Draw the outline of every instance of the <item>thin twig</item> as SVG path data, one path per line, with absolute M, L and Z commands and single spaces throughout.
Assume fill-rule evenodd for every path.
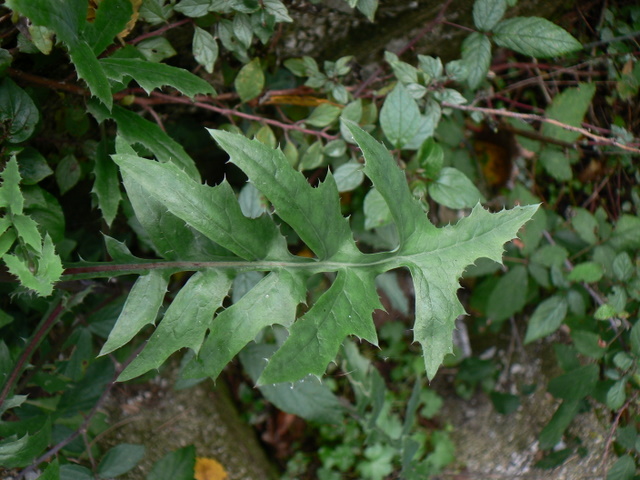
M 557 120 L 539 115 L 514 112 L 498 109 L 469 106 L 452 104 L 447 102 L 442 102 L 443 107 L 466 111 L 482 113 L 489 115 L 495 115 L 519 119 L 527 121 L 537 121 L 546 123 L 571 131 L 579 133 L 587 137 L 607 145 L 611 145 L 632 153 L 640 154 L 640 149 L 634 148 L 619 142 L 616 140 L 594 134 L 583 128 L 570 125 L 561 122 Z
M 631 398 L 618 410 L 615 417 L 606 440 L 605 447 L 603 454 L 601 462 L 601 468 L 605 477 L 607 473 L 606 470 L 606 463 L 609 451 L 613 442 L 613 438 L 621 417 L 624 412 L 628 409 L 629 405 L 636 401 L 637 398 L 640 393 L 639 391 L 635 391 Z
M 38 329 L 23 351 L 11 372 L 0 394 L 0 406 L 4 403 L 14 385 L 17 381 L 27 363 L 36 349 L 40 344 L 49 331 L 59 318 L 65 309 L 65 302 L 62 298 L 57 305 Z

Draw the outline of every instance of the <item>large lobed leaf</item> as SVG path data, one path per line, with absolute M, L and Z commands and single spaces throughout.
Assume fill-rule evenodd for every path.
M 273 217 L 265 214 L 253 220 L 244 216 L 228 183 L 213 187 L 203 186 L 171 162 L 161 163 L 144 159 L 121 147 L 113 159 L 120 167 L 126 188 L 138 216 L 163 211 L 175 220 L 168 232 L 152 228 L 152 242 L 163 244 L 166 261 L 152 266 L 156 269 L 200 271 L 181 290 L 138 359 L 126 370 L 121 379 L 132 378 L 158 366 L 173 351 L 187 346 L 199 354 L 185 369 L 193 377 L 217 376 L 228 362 L 266 328 L 277 323 L 289 330 L 289 336 L 268 361 L 257 383 L 262 385 L 297 381 L 310 374 L 321 376 L 347 336 L 354 335 L 376 345 L 377 338 L 371 312 L 381 307 L 374 282 L 377 275 L 396 268 L 408 268 L 414 280 L 416 299 L 415 339 L 423 346 L 428 378 L 434 376 L 444 356 L 451 351 L 454 319 L 465 312 L 456 296 L 458 280 L 465 267 L 484 256 L 500 262 L 503 246 L 534 213 L 537 206 L 521 207 L 492 214 L 477 205 L 469 216 L 454 225 L 439 229 L 432 225 L 408 187 L 405 177 L 386 148 L 354 123 L 344 123 L 365 156 L 364 172 L 388 206 L 401 241 L 396 251 L 366 254 L 357 249 L 346 219 L 341 215 L 337 187 L 330 173 L 320 187 L 313 188 L 301 173 L 291 168 L 283 152 L 237 134 L 219 131 L 210 132 L 261 193 L 269 199 L 279 219 L 286 222 L 317 256 L 314 260 L 290 255 Z M 120 346 L 148 323 L 154 323 L 157 312 L 158 291 L 167 287 L 160 277 L 146 276 L 127 303 L 130 320 L 120 316 L 107 350 Z M 235 304 L 213 317 L 231 284 L 229 279 L 236 271 L 271 271 Z M 179 237 L 179 221 L 190 239 L 199 234 L 227 254 L 224 258 L 204 253 L 200 261 L 192 261 L 194 249 L 172 253 L 165 240 Z M 331 287 L 296 321 L 296 311 L 305 298 L 307 278 L 316 273 L 328 273 L 334 277 Z M 153 306 L 145 307 L 146 298 L 154 298 Z

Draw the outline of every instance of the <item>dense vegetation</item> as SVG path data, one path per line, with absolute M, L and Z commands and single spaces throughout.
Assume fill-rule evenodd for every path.
M 0 467 L 20 478 L 114 478 L 132 471 L 144 455 L 144 446 L 123 444 L 106 451 L 94 440 L 109 426 L 100 409 L 117 382 L 150 380 L 172 355 L 179 357 L 181 383 L 224 378 L 230 369 L 244 377 L 232 390 L 251 412 L 266 402 L 308 421 L 314 433 L 295 456 L 280 459 L 284 478 L 424 479 L 441 473 L 456 457 L 447 429 L 435 420 L 443 399 L 428 385 L 443 364 L 456 372 L 455 391 L 467 399 L 481 388 L 493 401 L 497 414 L 509 415 L 537 388 L 544 388 L 559 401 L 556 412 L 539 434 L 540 468 L 553 468 L 581 450 L 580 440 L 566 433 L 575 416 L 594 408 L 610 427 L 602 456 L 602 474 L 611 480 L 632 480 L 640 462 L 638 395 L 640 391 L 640 188 L 638 124 L 640 7 L 622 4 L 575 6 L 558 25 L 540 17 L 509 15 L 517 0 L 475 0 L 470 26 L 447 22 L 449 3 L 399 52 L 386 51 L 379 65 L 361 67 L 357 58 L 280 57 L 272 48 L 295 17 L 281 0 L 9 0 L 0 9 L 0 256 L 2 263 L 0 318 Z M 495 347 L 507 337 L 519 356 L 535 345 L 553 352 L 553 378 L 545 385 L 507 384 L 498 377 L 509 368 L 498 356 L 476 356 L 453 337 L 456 324 L 476 342 Z M 464 29 L 460 58 L 444 59 L 411 50 L 419 38 L 435 28 Z M 194 478 L 195 451 L 189 448 L 169 453 L 149 475 L 150 479 Z M 345 0 L 345 6 L 374 23 L 378 0 Z M 467 293 L 459 298 L 461 277 Z

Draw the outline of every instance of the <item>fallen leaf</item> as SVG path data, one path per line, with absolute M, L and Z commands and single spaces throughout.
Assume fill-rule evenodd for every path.
M 195 480 L 226 480 L 228 475 L 222 465 L 217 461 L 213 459 L 204 457 L 197 457 L 196 459 L 194 475 Z

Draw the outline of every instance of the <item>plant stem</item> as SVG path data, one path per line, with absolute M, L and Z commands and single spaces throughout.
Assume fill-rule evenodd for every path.
M 5 384 L 0 395 L 0 406 L 4 403 L 14 385 L 17 381 L 25 366 L 28 362 L 36 349 L 40 344 L 48 332 L 58 319 L 65 309 L 65 304 L 64 299 L 61 299 L 53 310 L 37 330 L 32 338 L 24 349 Z

